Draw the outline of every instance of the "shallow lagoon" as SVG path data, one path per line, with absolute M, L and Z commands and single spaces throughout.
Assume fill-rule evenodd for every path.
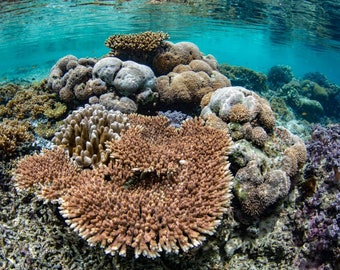
M 0 5 L 0 34 L 1 38 L 0 49 L 1 60 L 0 67 L 0 80 L 10 81 L 14 79 L 38 80 L 47 76 L 51 67 L 58 59 L 67 54 L 73 54 L 78 57 L 99 57 L 109 52 L 103 43 L 107 37 L 113 34 L 142 32 L 147 30 L 168 32 L 172 42 L 189 41 L 198 45 L 202 52 L 214 55 L 220 63 L 243 66 L 265 73 L 274 65 L 286 65 L 291 66 L 296 77 L 301 77 L 304 73 L 317 71 L 325 74 L 330 81 L 340 84 L 339 4 L 329 1 L 318 3 L 311 1 L 296 2 L 284 1 L 232 1 L 184 1 L 184 4 L 176 3 L 182 1 L 154 1 L 156 5 L 142 0 L 128 1 L 59 1 L 52 1 L 2 1 Z

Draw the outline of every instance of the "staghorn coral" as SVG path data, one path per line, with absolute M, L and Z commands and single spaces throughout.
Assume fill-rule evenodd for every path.
M 142 33 L 130 34 L 118 34 L 110 36 L 105 42 L 106 46 L 111 49 L 109 56 L 115 56 L 123 60 L 131 60 L 143 63 L 147 63 L 149 58 L 160 48 L 163 46 L 164 40 L 169 39 L 169 34 L 162 32 L 157 32 L 147 31 Z
M 103 164 L 108 163 L 109 158 L 108 153 L 106 150 L 105 143 L 107 140 L 118 139 L 122 129 L 126 129 L 129 126 L 127 117 L 118 111 L 109 111 L 99 104 L 95 104 L 93 105 L 86 105 L 84 107 L 74 111 L 66 118 L 60 132 L 57 132 L 52 140 L 52 142 L 65 148 L 68 155 L 74 159 L 79 166 L 83 167 L 96 166 L 99 164 Z
M 37 188 L 38 192 L 45 200 L 60 202 L 60 211 L 68 224 L 92 245 L 98 244 L 105 248 L 107 253 L 125 256 L 133 249 L 135 257 L 143 256 L 152 258 L 160 256 L 161 252 L 171 253 L 186 252 L 191 248 L 198 246 L 210 235 L 214 233 L 230 203 L 230 193 L 231 177 L 226 156 L 229 150 L 231 140 L 226 133 L 203 125 L 201 119 L 192 119 L 185 121 L 179 129 L 170 126 L 167 118 L 159 116 L 155 117 L 147 117 L 133 114 L 129 116 L 132 127 L 122 132 L 121 139 L 107 142 L 111 152 L 111 163 L 107 166 L 103 166 L 90 170 L 77 171 L 75 166 L 70 163 L 61 149 L 47 150 L 40 156 L 27 157 L 20 162 L 15 173 L 15 183 L 18 188 Z M 58 163 L 56 170 L 51 170 L 50 163 Z M 34 177 L 37 170 L 38 176 Z
M 15 185 L 19 190 L 26 189 L 34 191 L 38 196 L 40 198 L 46 201 L 57 202 L 61 195 L 65 193 L 72 186 L 77 183 L 78 169 L 70 160 L 61 147 L 57 147 L 52 150 L 43 149 L 41 154 L 35 154 L 32 156 L 27 156 L 20 160 L 15 172 L 14 176 L 16 180 Z M 31 169 L 33 165 L 34 170 Z
M 2 123 L 0 123 L 0 151 L 1 161 L 12 157 L 16 155 L 21 147 L 26 143 L 33 141 L 34 137 L 29 131 L 31 127 L 30 127 L 29 123 L 17 120 L 3 119 Z

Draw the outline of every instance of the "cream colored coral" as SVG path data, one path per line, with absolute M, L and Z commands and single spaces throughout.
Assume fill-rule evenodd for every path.
M 97 104 L 93 105 L 88 105 L 73 112 L 64 120 L 64 124 L 61 128 L 61 131 L 57 132 L 52 142 L 65 148 L 69 156 L 73 158 L 77 163 L 81 167 L 97 166 L 99 164 L 107 164 L 109 160 L 109 155 L 106 150 L 105 143 L 106 141 L 120 138 L 119 134 L 124 129 L 129 128 L 128 118 L 123 114 L 118 111 L 107 111 L 104 106 Z

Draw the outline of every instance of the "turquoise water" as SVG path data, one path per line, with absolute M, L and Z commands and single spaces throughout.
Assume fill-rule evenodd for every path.
M 181 1 L 185 4 L 175 3 L 150 4 L 146 1 L 57 1 L 0 1 L 0 57 L 0 81 L 23 80 L 39 80 L 47 76 L 50 69 L 57 60 L 67 54 L 73 54 L 78 57 L 99 57 L 108 52 L 104 42 L 109 35 L 120 33 L 135 33 L 149 30 L 168 32 L 172 42 L 190 41 L 198 45 L 202 52 L 214 55 L 220 63 L 243 66 L 266 73 L 270 67 L 278 64 L 291 66 L 297 78 L 308 72 L 318 71 L 323 73 L 332 81 L 340 85 L 340 3 L 333 1 L 286 1 Z

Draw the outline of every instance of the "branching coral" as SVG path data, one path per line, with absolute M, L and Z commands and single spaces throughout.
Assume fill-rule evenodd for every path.
M 231 174 L 229 174 L 227 156 L 231 141 L 226 133 L 206 126 L 198 118 L 185 121 L 179 129 L 172 127 L 164 116 L 150 117 L 131 115 L 130 120 L 132 127 L 122 132 L 121 139 L 107 142 L 111 155 L 110 165 L 76 173 L 74 166 L 64 162 L 65 156 L 61 150 L 45 151 L 44 155 L 25 158 L 18 166 L 15 180 L 17 187 L 24 188 L 35 186 L 43 187 L 41 194 L 47 200 L 53 200 L 57 197 L 60 204 L 61 213 L 68 224 L 91 244 L 98 244 L 105 248 L 107 253 L 125 256 L 133 249 L 135 257 L 144 256 L 153 258 L 159 256 L 161 252 L 177 253 L 181 250 L 185 252 L 191 248 L 199 245 L 205 240 L 206 236 L 214 233 L 230 203 Z M 57 167 L 47 168 L 48 163 L 58 163 Z M 55 162 L 60 157 L 61 161 Z M 37 177 L 33 176 L 38 171 Z
M 80 167 L 84 167 L 95 166 L 99 164 L 107 164 L 110 156 L 106 150 L 105 143 L 106 141 L 119 138 L 119 135 L 122 129 L 128 128 L 128 121 L 127 117 L 118 111 L 108 111 L 102 105 L 96 104 L 94 105 L 85 105 L 85 107 L 72 112 L 64 121 L 64 125 L 61 127 L 61 131 L 56 133 L 52 141 L 56 144 L 64 147 L 67 151 L 68 155 L 74 159 Z
M 33 135 L 29 132 L 30 126 L 27 122 L 17 121 L 19 120 L 14 120 L 4 119 L 2 123 L 0 123 L 0 155 L 2 160 L 9 158 L 16 154 L 20 147 L 25 143 L 31 142 L 33 139 Z
M 14 117 L 18 119 L 22 119 L 30 117 L 32 118 L 36 118 L 44 114 L 48 118 L 58 118 L 62 116 L 66 110 L 66 106 L 60 102 L 56 102 L 56 95 L 49 93 L 43 85 L 37 87 L 31 86 L 26 87 L 16 86 L 17 91 L 11 97 L 7 102 L 7 103 L 0 108 L 0 116 L 10 117 Z

